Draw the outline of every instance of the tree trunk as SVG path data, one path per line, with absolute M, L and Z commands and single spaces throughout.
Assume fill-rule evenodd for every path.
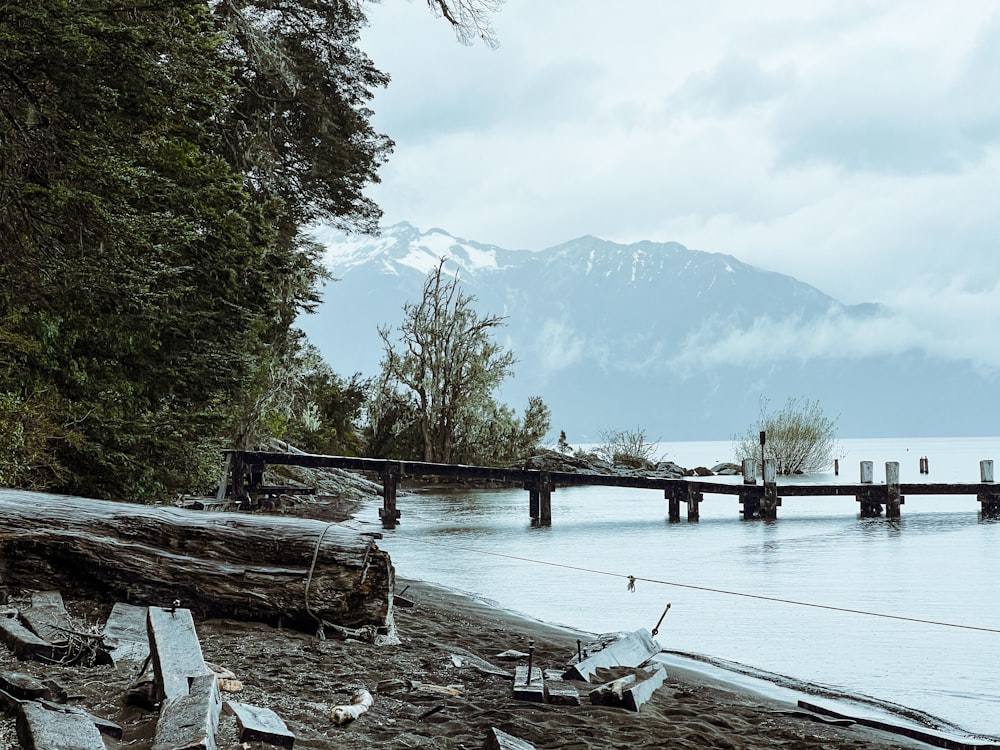
M 315 631 L 320 624 L 373 630 L 388 625 L 394 572 L 389 555 L 376 546 L 372 537 L 343 526 L 300 518 L 195 511 L 12 490 L 0 490 L 0 583 L 6 587 L 39 590 L 61 589 L 67 596 L 90 595 L 144 605 L 170 606 L 176 600 L 201 616 L 264 620 Z

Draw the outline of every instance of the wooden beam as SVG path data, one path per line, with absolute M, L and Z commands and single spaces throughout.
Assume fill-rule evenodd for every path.
M 126 662 L 142 662 L 150 655 L 149 637 L 147 630 L 147 608 L 116 602 L 113 606 L 104 628 L 104 639 L 110 650 L 109 654 L 114 664 Z
M 294 743 L 295 737 L 284 722 L 272 709 L 226 700 L 223 710 L 234 715 L 239 729 L 239 742 L 244 743 L 264 743 L 292 750 Z
M 510 735 L 496 728 L 491 728 L 488 733 L 482 750 L 536 750 L 534 745 L 512 735 Z
M 21 704 L 17 717 L 16 730 L 19 742 L 24 750 L 106 750 L 106 746 L 96 726 L 84 713 L 49 710 L 41 702 L 31 701 Z

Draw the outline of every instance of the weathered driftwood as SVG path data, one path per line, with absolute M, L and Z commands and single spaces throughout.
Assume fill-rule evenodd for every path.
M 217 746 L 215 740 L 222 703 L 215 674 L 211 672 L 190 679 L 190 688 L 187 693 L 166 699 L 162 703 L 154 737 L 153 750 L 214 750 Z
M 331 710 L 331 720 L 338 725 L 343 725 L 353 721 L 370 709 L 373 704 L 373 697 L 367 689 L 362 688 L 356 691 L 352 696 L 352 700 L 351 704 L 341 705 L 334 706 Z
M 106 746 L 96 726 L 85 714 L 73 711 L 53 710 L 36 701 L 22 703 L 19 710 L 16 725 L 18 739 L 25 750 L 105 750 Z
M 487 734 L 486 740 L 482 750 L 535 750 L 535 746 L 521 739 L 506 733 L 496 728 L 491 728 Z
M 371 536 L 348 528 L 308 519 L 228 513 L 212 513 L 0 489 L 0 583 L 22 589 L 90 593 L 137 604 L 168 605 L 176 599 L 202 616 L 222 616 L 272 621 L 315 631 L 320 623 L 330 623 L 334 632 L 364 636 L 387 624 L 394 573 L 388 555 L 377 548 Z
M 61 655 L 58 650 L 31 631 L 14 618 L 2 617 L 0 621 L 0 640 L 20 659 L 38 658 L 51 661 L 57 660 Z
M 546 693 L 542 670 L 537 667 L 530 667 L 523 665 L 518 665 L 515 669 L 512 691 L 513 699 L 546 703 Z
M 566 679 L 578 679 L 589 682 L 598 669 L 618 667 L 637 667 L 659 652 L 660 648 L 646 629 L 640 629 L 626 635 L 569 667 L 565 675 Z
M 235 716 L 239 731 L 239 741 L 246 744 L 257 742 L 278 746 L 292 750 L 295 737 L 281 718 L 271 709 L 227 700 L 224 705 L 224 711 L 231 713 Z
M 116 602 L 113 607 L 104 627 L 104 640 L 109 649 L 109 655 L 116 666 L 122 663 L 135 662 L 142 663 L 150 654 L 149 639 L 147 631 L 147 608 Z
M 21 611 L 20 615 L 29 628 L 41 638 L 56 647 L 68 648 L 73 627 L 59 591 L 45 591 L 31 593 L 31 606 Z

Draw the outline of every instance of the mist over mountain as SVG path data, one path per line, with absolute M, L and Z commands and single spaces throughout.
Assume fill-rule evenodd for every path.
M 892 313 L 878 304 L 848 306 L 793 277 L 752 267 L 729 255 L 691 250 L 678 243 L 637 242 L 626 246 L 587 235 L 541 251 L 513 250 L 454 237 L 439 228 L 423 232 L 404 222 L 384 229 L 380 237 L 346 236 L 323 228 L 315 236 L 326 247 L 326 263 L 336 280 L 328 283 L 318 313 L 301 318 L 299 323 L 337 372 L 376 374 L 382 350 L 376 327 L 400 323 L 403 302 L 419 300 L 425 275 L 445 256 L 481 311 L 507 315 L 507 325 L 497 336 L 517 356 L 516 376 L 506 384 L 499 397 L 520 411 L 531 395 L 540 395 L 551 408 L 553 431 L 565 430 L 570 444 L 598 441 L 601 430 L 643 427 L 651 440 L 729 439 L 755 420 L 762 396 L 779 408 L 789 396 L 819 400 L 827 416 L 837 419 L 841 437 L 888 436 L 989 435 L 997 433 L 996 378 L 966 362 L 942 359 L 916 349 L 899 350 L 886 344 L 893 331 Z

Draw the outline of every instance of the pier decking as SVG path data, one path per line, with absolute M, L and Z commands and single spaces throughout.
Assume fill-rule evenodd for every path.
M 858 504 L 860 517 L 899 517 L 906 495 L 976 495 L 983 517 L 1000 518 L 1000 486 L 994 483 L 993 460 L 980 461 L 980 481 L 975 483 L 900 483 L 898 462 L 886 462 L 886 483 L 874 484 L 872 461 L 861 461 L 859 483 L 829 484 L 777 483 L 773 460 L 764 461 L 763 483 L 757 484 L 755 461 L 743 461 L 743 482 L 730 483 L 696 478 L 671 479 L 662 477 L 614 475 L 446 464 L 310 454 L 252 451 L 227 451 L 227 471 L 219 490 L 220 499 L 227 494 L 249 505 L 253 497 L 262 494 L 264 472 L 267 466 L 289 465 L 307 468 L 335 468 L 377 474 L 383 486 L 383 506 L 379 512 L 383 528 L 394 528 L 402 515 L 397 507 L 397 491 L 403 476 L 435 476 L 498 481 L 510 484 L 520 484 L 529 494 L 529 514 L 534 526 L 552 525 L 551 496 L 556 487 L 581 486 L 608 486 L 660 490 L 667 501 L 669 522 L 680 522 L 683 504 L 688 522 L 698 522 L 699 508 L 706 494 L 735 495 L 740 500 L 742 519 L 776 520 L 782 497 L 825 496 L 853 496 Z

